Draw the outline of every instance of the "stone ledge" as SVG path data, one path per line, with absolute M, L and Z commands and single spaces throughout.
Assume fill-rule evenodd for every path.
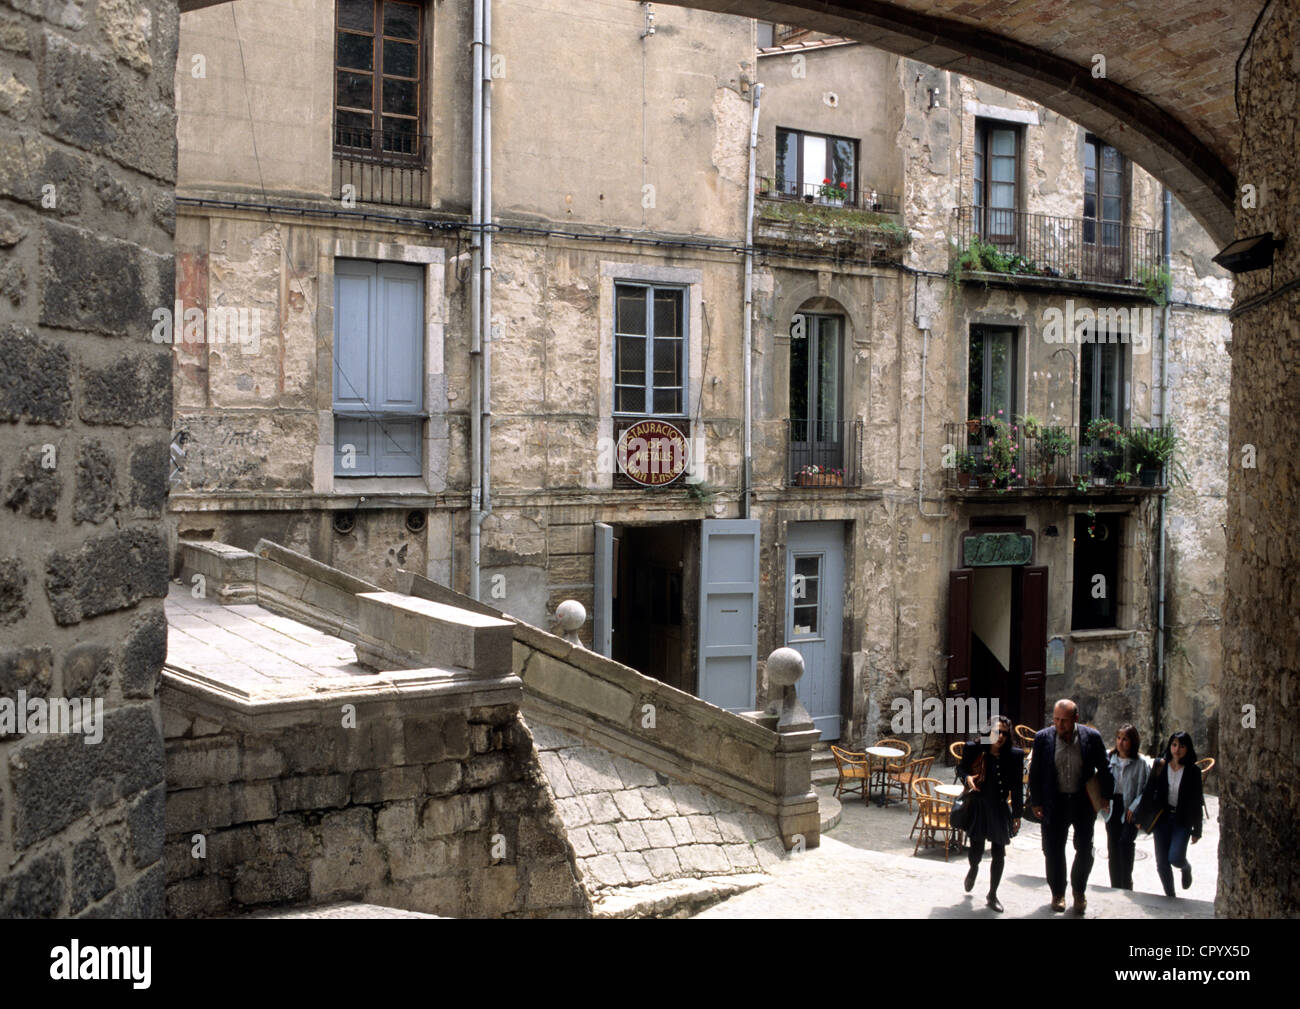
M 681 878 L 641 886 L 613 888 L 604 891 L 593 903 L 593 917 L 601 919 L 662 917 L 684 917 L 736 894 L 750 890 L 769 881 L 771 877 L 760 872 L 719 877 Z
M 252 602 L 257 602 L 257 559 L 254 554 L 222 543 L 181 540 L 178 545 L 180 557 L 180 576 L 187 589 L 194 584 L 193 578 L 197 574 L 203 578 L 204 594 L 224 605 Z
M 513 622 L 447 604 L 392 592 L 374 591 L 355 595 L 359 609 L 358 662 L 377 668 L 441 665 L 458 667 L 484 677 L 511 675 L 514 626 Z

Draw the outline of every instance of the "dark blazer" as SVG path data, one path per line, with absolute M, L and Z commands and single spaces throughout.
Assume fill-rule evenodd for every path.
M 1178 801 L 1174 816 L 1176 824 L 1189 830 L 1194 838 L 1200 838 L 1202 831 L 1203 795 L 1201 769 L 1194 764 L 1186 763 L 1184 768 L 1179 790 Z M 1169 784 L 1166 761 L 1160 760 L 1152 769 L 1143 795 L 1143 799 L 1154 799 L 1158 808 L 1168 808 Z
M 1012 747 L 1009 743 L 1004 745 L 998 757 L 998 761 L 1003 786 L 1010 792 L 1012 817 L 1020 820 L 1023 810 L 1023 798 L 1024 750 Z M 990 779 L 992 771 L 988 764 L 992 759 L 989 745 L 981 740 L 966 742 L 958 769 L 959 778 L 964 783 L 967 776 L 971 774 L 976 761 L 981 754 L 987 753 L 985 784 L 979 787 L 984 794 L 993 787 Z M 998 797 L 1005 801 L 1006 795 Z
M 1055 762 L 1055 752 L 1057 733 L 1053 725 L 1036 732 L 1033 747 L 1030 774 L 1031 805 L 1043 807 L 1043 823 L 1051 823 L 1058 796 Z M 1099 731 L 1077 723 L 1083 761 L 1083 774 L 1080 786 L 1080 792 L 1095 773 L 1098 777 L 1103 798 L 1109 799 L 1114 790 L 1114 782 L 1109 766 L 1109 757 Z

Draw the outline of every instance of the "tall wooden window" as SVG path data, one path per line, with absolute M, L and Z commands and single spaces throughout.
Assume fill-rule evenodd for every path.
M 378 158 L 414 158 L 420 154 L 424 54 L 423 49 L 424 3 L 407 0 L 336 0 L 335 149 L 347 153 L 368 152 Z
M 1010 422 L 1017 411 L 1016 378 L 1018 372 L 1016 330 L 1009 327 L 974 326 L 970 328 L 968 387 L 968 417 L 986 416 L 997 417 Z
M 1093 342 L 1080 346 L 1080 428 L 1084 428 L 1095 418 L 1107 418 L 1118 424 L 1124 424 L 1127 361 L 1123 343 Z
M 1094 137 L 1087 137 L 1084 150 L 1084 241 L 1113 247 L 1120 246 L 1124 215 L 1124 158 L 1117 150 Z
M 615 412 L 624 414 L 682 416 L 686 413 L 687 370 L 686 365 L 686 291 L 682 288 L 643 284 L 619 283 L 615 288 Z
M 973 172 L 974 233 L 997 244 L 1013 244 L 1016 237 L 1019 184 L 1019 138 L 1017 129 L 993 121 L 977 120 L 976 127 Z
M 1074 557 L 1071 630 L 1105 629 L 1118 627 L 1118 601 L 1121 536 L 1123 528 L 1123 516 L 1117 514 L 1101 513 L 1090 518 L 1084 514 L 1075 514 L 1073 526 L 1073 547 Z

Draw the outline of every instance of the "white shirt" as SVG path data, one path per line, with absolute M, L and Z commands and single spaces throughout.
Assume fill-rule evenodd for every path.
M 1176 770 L 1170 768 L 1168 771 L 1169 785 L 1168 796 L 1168 803 L 1170 808 L 1177 808 L 1179 790 L 1181 781 L 1185 767 L 1180 767 Z

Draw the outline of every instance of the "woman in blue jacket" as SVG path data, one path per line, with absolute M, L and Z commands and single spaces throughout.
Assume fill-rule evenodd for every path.
M 1149 778 L 1149 761 L 1140 752 L 1140 736 L 1133 724 L 1125 724 L 1118 729 L 1115 748 L 1109 754 L 1110 770 L 1115 783 L 1109 815 L 1106 821 L 1110 883 L 1114 887 L 1131 891 L 1137 829 L 1133 817 Z
M 1150 796 L 1161 813 L 1152 831 L 1154 837 L 1157 868 L 1166 896 L 1175 897 L 1172 867 L 1180 867 L 1183 889 L 1190 888 L 1193 873 L 1187 859 L 1187 844 L 1199 841 L 1202 831 L 1202 782 L 1192 739 L 1188 733 L 1180 731 L 1171 736 L 1162 760 L 1157 762 L 1150 775 L 1143 797 Z

